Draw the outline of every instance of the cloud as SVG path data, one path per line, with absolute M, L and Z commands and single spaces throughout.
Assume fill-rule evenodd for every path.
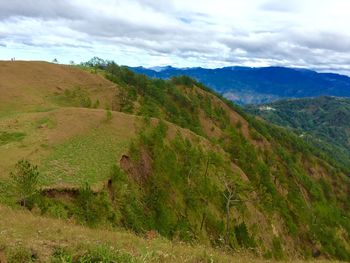
M 78 19 L 81 15 L 81 8 L 72 4 L 72 1 L 66 0 L 54 1 L 56 0 L 12 0 L 10 1 L 0 1 L 0 19 L 3 20 L 11 17 L 15 17 L 17 16 L 22 17 L 45 18 L 43 19 L 57 18 Z
M 263 3 L 260 7 L 261 9 L 265 11 L 282 12 L 295 12 L 299 10 L 299 0 L 291 1 L 286 1 L 272 0 L 274 1 L 270 1 Z
M 102 0 L 98 2 L 90 0 L 14 0 L 0 2 L 0 37 L 1 41 L 0 58 L 4 59 L 15 51 L 17 57 L 51 60 L 53 55 L 63 62 L 85 60 L 97 55 L 116 60 L 120 64 L 151 66 L 169 64 L 176 66 L 198 66 L 211 67 L 232 65 L 261 66 L 273 65 L 307 67 L 321 70 L 328 69 L 341 72 L 349 70 L 350 54 L 350 37 L 347 26 L 350 22 L 346 9 L 350 4 L 344 0 L 331 0 L 315 1 L 287 0 L 283 1 L 267 0 L 236 1 L 222 0 L 182 0 L 164 1 L 142 0 Z M 337 19 L 325 19 L 328 14 L 337 14 Z
M 331 32 L 318 32 L 314 33 L 310 32 L 299 32 L 295 33 L 291 33 L 292 37 L 297 40 L 300 44 L 308 47 L 314 49 L 324 50 L 328 50 L 336 52 L 350 53 L 350 35 Z

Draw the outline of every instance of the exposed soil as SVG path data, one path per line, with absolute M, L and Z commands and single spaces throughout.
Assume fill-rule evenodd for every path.
M 53 188 L 49 189 L 45 189 L 41 192 L 44 196 L 48 196 L 47 197 L 61 200 L 70 201 L 76 198 L 79 193 L 79 189 L 77 188 L 72 188 L 58 189 Z
M 141 148 L 139 160 L 136 161 L 131 159 L 128 155 L 123 155 L 120 161 L 120 167 L 127 173 L 129 177 L 138 182 L 141 183 L 145 182 L 148 177 L 152 174 L 152 165 L 153 161 L 150 155 L 147 150 Z
M 110 198 L 112 202 L 113 201 L 115 200 L 115 194 L 113 190 L 113 184 L 112 179 L 109 179 L 107 183 L 107 187 L 106 187 Z
M 5 257 L 5 253 L 1 248 L 0 251 L 0 263 L 7 263 L 6 256 Z

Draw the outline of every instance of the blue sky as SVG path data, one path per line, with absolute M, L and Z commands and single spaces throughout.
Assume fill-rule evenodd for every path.
M 25 60 L 43 60 L 52 61 L 55 57 L 62 63 L 85 61 L 94 56 L 114 60 L 119 64 L 134 66 L 156 66 L 171 65 L 179 67 L 199 66 L 212 68 L 232 65 L 251 66 L 277 66 L 304 67 L 324 71 L 329 71 L 350 74 L 350 1 L 346 0 L 249 0 L 242 1 L 234 0 L 185 0 L 167 1 L 159 0 L 101 0 L 97 1 L 81 0 L 1 0 L 0 5 L 0 58 L 5 60 L 14 57 Z

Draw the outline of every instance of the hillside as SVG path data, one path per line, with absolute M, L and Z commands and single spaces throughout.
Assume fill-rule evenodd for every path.
M 148 69 L 140 67 L 131 68 L 134 72 L 145 74 L 150 77 L 164 78 L 165 79 L 175 76 L 186 75 L 192 77 L 221 94 L 225 97 L 237 103 L 243 104 L 256 103 L 265 103 L 283 98 L 297 98 L 321 96 L 335 96 L 350 97 L 350 78 L 342 75 L 325 73 L 319 73 L 309 70 L 298 69 L 278 67 L 253 68 L 243 67 L 227 67 L 214 69 L 194 68 L 179 68 L 167 67 L 155 69 Z
M 104 78 L 95 74 L 89 74 L 74 67 L 63 65 L 58 65 L 45 62 L 36 62 L 16 61 L 16 63 L 2 61 L 0 64 L 0 91 L 1 95 L 0 100 L 0 118 L 9 112 L 38 111 L 45 111 L 51 108 L 59 106 L 63 106 L 64 101 L 60 100 L 60 95 L 66 90 L 77 90 L 76 98 L 71 98 L 70 104 L 76 106 L 83 106 L 84 102 L 83 100 L 86 93 L 89 93 L 91 101 L 86 101 L 84 105 L 95 103 L 98 98 L 102 108 L 107 106 L 105 105 L 110 101 L 110 97 L 114 94 L 115 86 Z M 79 94 L 78 87 L 84 87 L 83 94 Z M 81 101 L 77 100 L 79 96 Z
M 144 254 L 157 249 L 170 254 L 167 241 L 158 248 L 153 243 L 144 247 L 147 241 L 133 237 L 140 244 L 133 247 L 116 245 L 109 237 L 122 228 L 140 236 L 162 238 L 177 242 L 207 247 L 218 261 L 229 261 L 236 251 L 245 251 L 256 258 L 289 259 L 319 258 L 348 260 L 350 256 L 349 241 L 349 180 L 331 157 L 322 154 L 292 133 L 251 117 L 236 106 L 217 95 L 200 83 L 187 77 L 180 77 L 169 80 L 151 79 L 114 64 L 99 61 L 75 67 L 36 62 L 5 62 L 12 70 L 0 72 L 0 78 L 8 78 L 1 87 L 4 92 L 0 123 L 1 140 L 0 149 L 0 202 L 15 209 L 14 214 L 24 219 L 7 225 L 4 218 L 0 219 L 3 247 L 8 255 L 21 242 L 25 249 L 32 249 L 38 258 L 53 257 L 59 252 L 67 256 L 86 252 L 92 244 L 91 236 L 106 231 L 101 243 L 121 247 L 141 261 Z M 23 157 L 38 166 L 40 174 L 40 191 L 23 202 L 11 184 L 10 172 L 15 169 L 15 164 Z M 60 224 L 67 225 L 61 232 L 48 237 L 48 233 L 37 226 L 22 232 L 25 227 L 40 221 L 44 226 Z M 38 240 L 46 245 L 45 252 L 27 240 L 35 232 Z M 199 255 L 190 262 L 210 261 L 210 257 Z M 28 210 L 36 216 L 26 218 L 18 209 Z M 178 251 L 169 261 L 176 262 L 179 257 Z M 59 87 L 45 78 L 57 80 Z M 75 235 L 82 237 L 78 243 Z M 151 263 L 152 257 L 144 260 Z
M 273 123 L 292 129 L 305 139 L 326 151 L 335 157 L 346 166 L 349 167 L 350 163 L 350 99 L 334 97 L 319 97 L 316 98 L 284 100 L 258 106 L 252 105 L 247 106 L 246 110 L 267 120 Z

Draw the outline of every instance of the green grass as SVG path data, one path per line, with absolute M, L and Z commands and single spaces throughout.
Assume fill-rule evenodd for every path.
M 16 132 L 0 131 L 0 146 L 13 142 L 18 142 L 23 140 L 26 135 L 25 133 L 21 132 Z
M 67 184 L 71 184 L 80 185 L 86 182 L 93 184 L 100 182 L 106 179 L 110 176 L 110 170 L 113 165 L 119 161 L 121 154 L 127 151 L 129 142 L 128 138 L 121 138 L 119 134 L 112 129 L 107 125 L 103 125 L 99 129 L 95 129 L 85 135 L 76 137 L 71 139 L 66 142 L 55 147 L 50 155 L 42 162 L 41 171 L 44 185 Z
M 67 106 L 82 107 L 89 108 L 92 106 L 92 102 L 90 97 L 89 96 L 88 92 L 80 87 L 76 87 L 72 90 L 66 89 L 63 93 L 59 94 L 56 94 L 50 97 L 51 102 L 58 105 L 63 106 Z

